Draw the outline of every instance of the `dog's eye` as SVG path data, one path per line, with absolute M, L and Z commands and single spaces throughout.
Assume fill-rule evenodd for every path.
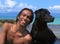
M 45 13 L 48 14 L 50 14 L 50 12 Z

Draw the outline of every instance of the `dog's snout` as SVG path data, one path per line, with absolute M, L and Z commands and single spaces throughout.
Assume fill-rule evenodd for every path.
M 50 17 L 45 17 L 45 22 L 53 22 L 55 18 L 52 16 L 48 16 Z
M 55 18 L 53 16 L 51 20 L 53 21 L 51 22 L 53 22 Z

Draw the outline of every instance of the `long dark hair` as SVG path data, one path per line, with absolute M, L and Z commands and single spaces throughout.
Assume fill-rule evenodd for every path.
M 33 11 L 32 10 L 28 8 L 23 8 L 25 9 L 22 9 L 19 13 L 16 18 L 16 22 L 18 22 L 18 18 L 24 10 L 32 11 L 31 12 L 32 14 L 30 20 L 30 24 L 33 20 Z

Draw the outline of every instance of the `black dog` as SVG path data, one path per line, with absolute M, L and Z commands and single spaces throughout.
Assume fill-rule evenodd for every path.
M 32 40 L 31 44 L 54 44 L 54 43 L 56 39 L 56 37 L 52 31 L 48 28 L 47 23 L 49 22 L 53 22 L 54 21 L 54 17 L 50 15 L 50 12 L 46 9 L 42 9 L 44 8 L 37 10 L 35 11 L 36 17 L 36 18 L 31 31 Z

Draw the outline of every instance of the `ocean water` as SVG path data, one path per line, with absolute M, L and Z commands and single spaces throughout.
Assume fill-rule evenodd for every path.
M 55 17 L 54 22 L 48 23 L 49 24 L 60 25 L 60 17 Z
M 15 16 L 13 15 L 8 16 L 6 15 L 7 16 L 0 15 L 0 19 L 3 19 L 1 20 L 6 19 L 16 19 L 16 14 Z M 60 16 L 58 17 L 55 16 L 54 22 L 49 23 L 47 24 L 59 25 L 60 25 Z M 34 17 L 34 19 L 35 19 L 35 18 Z M 33 22 L 32 21 L 32 23 L 33 23 Z

